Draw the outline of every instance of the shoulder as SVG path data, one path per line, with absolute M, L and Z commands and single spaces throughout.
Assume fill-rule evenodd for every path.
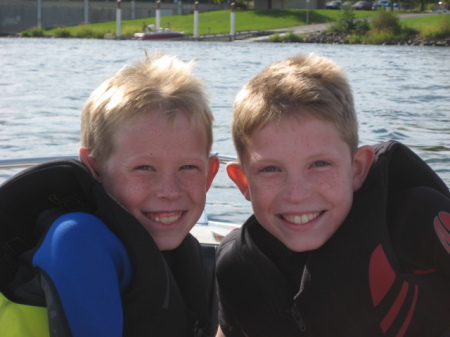
M 391 241 L 398 257 L 402 260 L 412 263 L 416 267 L 423 269 L 427 269 L 430 265 L 436 265 L 435 261 L 441 257 L 447 261 L 450 253 L 450 245 L 448 241 L 448 234 L 450 231 L 450 200 L 447 196 L 432 188 L 422 186 L 403 190 L 390 198 L 388 212 L 388 222 Z
M 253 238 L 250 229 L 256 226 L 260 226 L 255 216 L 251 215 L 247 220 L 241 227 L 233 230 L 223 239 L 219 246 L 218 251 L 218 259 L 220 256 L 227 255 L 242 254 L 244 249 L 246 252 L 248 249 L 252 250 L 254 249 Z
M 63 260 L 72 256 L 92 258 L 92 256 L 103 257 L 107 255 L 122 259 L 128 259 L 125 247 L 120 239 L 110 231 L 106 224 L 97 217 L 91 214 L 80 212 L 63 214 L 53 221 L 38 250 L 36 258 L 40 257 L 44 259 L 48 258 L 55 259 L 49 254 L 58 254 L 58 259 Z
M 229 245 L 234 243 L 235 242 L 237 237 L 241 234 L 242 230 L 242 227 L 238 228 L 236 228 L 229 232 L 221 242 L 219 246 L 219 250 L 224 248 Z
M 219 259 L 225 255 L 229 254 L 233 247 L 240 244 L 239 242 L 236 242 L 238 237 L 240 236 L 243 230 L 242 226 L 241 228 L 233 229 L 221 242 L 218 249 L 217 255 L 218 259 Z
M 223 279 L 228 279 L 230 275 L 238 273 L 239 275 L 241 272 L 240 267 L 241 269 L 243 263 L 241 254 L 244 253 L 241 245 L 238 239 L 243 231 L 242 227 L 230 232 L 223 240 L 220 244 L 217 251 L 216 272 L 216 278 L 219 285 L 222 283 Z
M 61 234 L 67 232 L 74 234 L 81 231 L 96 232 L 100 232 L 108 230 L 104 222 L 97 217 L 91 214 L 82 212 L 76 212 L 64 214 L 59 217 L 52 223 L 51 230 L 55 231 L 62 232 Z
M 116 244 L 120 241 L 109 229 L 105 223 L 100 219 L 92 214 L 80 212 L 65 214 L 57 218 L 52 224 L 46 236 L 46 240 L 53 240 L 60 243 L 69 244 L 79 243 L 81 244 L 94 243 L 97 245 L 100 243 Z
M 219 246 L 217 254 L 217 274 L 236 272 L 239 268 L 243 268 L 252 258 L 250 256 L 256 253 L 256 249 L 249 231 L 250 227 L 259 223 L 258 222 L 253 214 L 241 227 L 233 230 L 223 239 Z
M 450 211 L 450 198 L 439 191 L 433 188 L 425 186 L 418 186 L 405 189 L 390 196 L 388 211 L 388 218 L 392 224 L 404 224 L 406 228 L 416 226 L 423 227 L 425 223 L 433 224 L 436 217 L 442 212 L 449 213 Z

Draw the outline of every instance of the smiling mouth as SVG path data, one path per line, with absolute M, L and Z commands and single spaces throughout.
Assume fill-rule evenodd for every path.
M 307 223 L 313 220 L 322 214 L 322 212 L 315 212 L 317 213 L 312 213 L 300 215 L 282 215 L 281 218 L 288 222 L 290 222 L 296 225 L 302 225 Z
M 160 213 L 149 213 L 149 216 L 151 220 L 167 225 L 171 224 L 175 222 L 181 217 L 182 213 L 181 210 L 180 212 Z

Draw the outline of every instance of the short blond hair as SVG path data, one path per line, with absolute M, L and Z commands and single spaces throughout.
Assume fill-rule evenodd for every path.
M 135 62 L 132 66 L 127 66 L 110 78 L 106 80 L 96 89 L 92 93 L 84 105 L 81 117 L 81 146 L 88 149 L 91 157 L 102 165 L 113 154 L 113 138 L 118 129 L 131 118 L 137 115 L 157 112 L 172 120 L 180 113 L 185 113 L 192 122 L 199 123 L 204 128 L 207 142 L 205 151 L 209 154 L 213 141 L 213 133 L 212 129 L 214 120 L 204 88 L 204 84 L 201 79 L 193 75 L 193 62 L 183 62 L 176 57 L 160 53 L 156 53 L 150 56 L 146 53 L 144 60 Z
M 354 104 L 352 92 L 344 71 L 328 58 L 312 53 L 307 55 L 301 55 L 273 63 L 252 79 L 243 87 L 236 97 L 233 108 L 232 132 L 234 144 L 239 158 L 242 163 L 242 156 L 245 151 L 248 137 L 254 132 L 262 128 L 271 122 L 280 120 L 283 116 L 292 115 L 301 117 L 302 115 L 311 114 L 315 117 L 331 122 L 335 125 L 344 141 L 348 144 L 353 155 L 358 145 L 358 124 Z

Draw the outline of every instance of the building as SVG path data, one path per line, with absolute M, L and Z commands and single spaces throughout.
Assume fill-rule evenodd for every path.
M 254 0 L 254 8 L 257 9 L 308 9 L 306 8 L 313 9 L 325 9 L 326 4 L 326 0 Z

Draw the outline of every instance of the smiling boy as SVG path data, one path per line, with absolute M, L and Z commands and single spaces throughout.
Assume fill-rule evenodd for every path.
M 360 337 L 365 336 L 447 336 L 450 332 L 450 258 L 447 240 L 450 234 L 450 202 L 448 189 L 429 167 L 403 145 L 391 142 L 376 146 L 358 146 L 357 120 L 351 90 L 343 71 L 329 59 L 312 54 L 273 63 L 245 85 L 236 98 L 233 115 L 232 131 L 239 161 L 227 164 L 227 173 L 247 200 L 251 201 L 254 213 L 241 228 L 230 233 L 221 244 L 218 253 L 217 272 L 220 306 L 220 329 L 217 336 L 244 336 L 249 337 L 284 336 Z
M 200 217 L 203 211 L 206 199 L 206 192 L 212 182 L 218 166 L 217 157 L 208 157 L 207 135 L 199 122 L 192 121 L 185 113 L 178 112 L 172 121 L 158 111 L 131 117 L 124 125 L 119 128 L 113 140 L 114 154 L 104 163 L 99 164 L 90 156 L 87 148 L 80 149 L 80 159 L 90 170 L 93 176 L 101 181 L 106 191 L 112 195 L 138 220 L 151 236 L 161 251 L 171 250 L 177 247 L 186 236 Z
M 192 63 L 185 63 L 175 57 L 157 53 L 123 69 L 100 85 L 89 97 L 82 111 L 80 162 L 67 160 L 46 163 L 23 172 L 5 183 L 0 190 L 2 228 L 12 239 L 3 243 L 5 252 L 15 250 L 16 270 L 2 263 L 2 274 L 0 303 L 3 311 L 0 320 L 4 336 L 110 337 L 137 336 L 197 337 L 210 335 L 210 311 L 205 283 L 201 248 L 198 242 L 189 232 L 200 217 L 205 207 L 206 194 L 219 168 L 218 158 L 210 155 L 213 140 L 212 129 L 213 118 L 201 80 L 192 74 Z M 10 242 L 23 242 L 24 248 L 12 247 Z M 2 255 L 2 262 L 12 259 Z M 17 238 L 10 233 L 18 231 Z
M 259 220 L 271 234 L 293 251 L 305 251 L 317 249 L 331 237 L 346 217 L 351 206 L 353 193 L 360 185 L 372 160 L 373 152 L 371 147 L 358 149 L 354 159 L 348 146 L 341 138 L 333 125 L 308 115 L 301 117 L 291 116 L 285 117 L 277 123 L 272 123 L 253 133 L 242 156 L 242 171 L 238 163 L 230 163 L 227 168 L 231 178 L 236 183 L 247 200 L 252 201 L 253 209 Z

